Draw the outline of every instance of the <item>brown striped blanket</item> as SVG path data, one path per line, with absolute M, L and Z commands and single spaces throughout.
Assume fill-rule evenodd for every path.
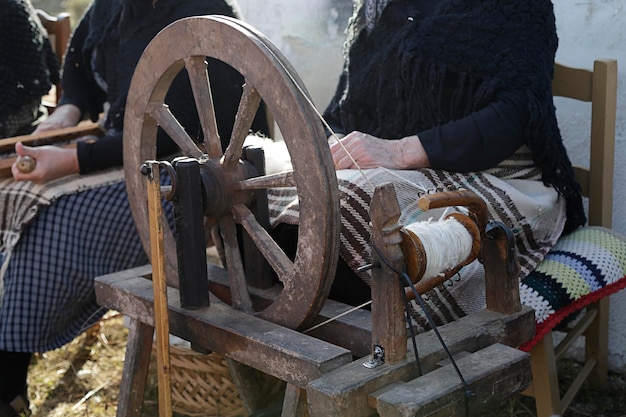
M 563 229 L 565 218 L 565 205 L 554 189 L 544 186 L 540 179 L 539 171 L 534 167 L 529 150 L 523 147 L 513 157 L 491 170 L 461 174 L 432 169 L 402 170 L 375 169 L 362 171 L 354 170 L 342 170 L 337 172 L 341 202 L 341 218 L 342 224 L 340 254 L 353 270 L 370 262 L 371 251 L 370 240 L 369 206 L 375 185 L 390 182 L 394 184 L 401 210 L 400 224 L 407 224 L 441 217 L 442 209 L 423 212 L 418 206 L 418 198 L 426 193 L 436 191 L 462 189 L 474 191 L 487 202 L 490 217 L 507 225 L 514 232 L 521 269 L 520 279 L 529 274 L 539 263 L 555 244 Z M 476 261 L 461 270 L 458 277 L 426 294 L 426 302 L 437 324 L 443 324 L 483 308 L 485 304 L 484 289 L 484 272 L 481 264 Z M 297 192 L 294 188 L 269 190 L 271 224 L 282 222 L 297 224 L 298 218 Z M 414 306 L 414 315 L 419 326 L 426 330 L 428 326 L 419 306 Z M 360 274 L 364 280 L 369 281 L 368 271 Z

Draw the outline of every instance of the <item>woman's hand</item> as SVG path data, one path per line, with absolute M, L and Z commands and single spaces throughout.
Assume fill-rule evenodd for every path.
M 336 169 L 368 169 L 382 167 L 392 169 L 416 169 L 430 166 L 429 160 L 419 139 L 416 135 L 397 140 L 387 140 L 379 138 L 357 131 L 353 131 L 337 142 L 331 144 L 331 151 Z
M 53 113 L 49 116 L 37 126 L 33 133 L 42 133 L 48 131 L 64 128 L 75 126 L 81 120 L 81 111 L 77 106 L 70 104 L 66 104 L 56 108 Z
M 24 181 L 29 180 L 34 182 L 40 184 L 65 176 L 77 173 L 79 172 L 79 167 L 77 153 L 75 146 L 64 148 L 56 146 L 50 146 L 30 147 L 18 142 L 15 146 L 18 157 L 31 156 L 36 162 L 34 170 L 28 173 L 23 173 L 18 170 L 17 162 L 12 165 L 12 172 L 13 178 L 17 181 Z

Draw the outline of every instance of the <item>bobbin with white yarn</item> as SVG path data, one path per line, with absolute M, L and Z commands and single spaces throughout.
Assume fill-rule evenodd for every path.
M 406 271 L 414 284 L 423 279 L 440 278 L 445 278 L 451 275 L 463 266 L 474 260 L 478 254 L 480 234 L 474 221 L 459 213 L 451 213 L 442 220 L 417 222 L 404 226 L 401 230 L 402 241 L 400 245 L 405 259 Z

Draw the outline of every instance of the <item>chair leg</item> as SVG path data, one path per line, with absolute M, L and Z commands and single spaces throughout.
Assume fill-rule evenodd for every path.
M 145 391 L 148 373 L 154 333 L 154 328 L 141 322 L 135 318 L 130 320 L 128 341 L 125 358 L 122 379 L 120 387 L 120 395 L 118 400 L 117 417 L 140 417 Z
M 549 417 L 561 414 L 561 402 L 559 390 L 558 379 L 554 349 L 553 335 L 550 331 L 531 351 L 531 366 L 533 383 L 530 394 L 535 398 L 537 413 L 537 417 Z
M 597 310 L 597 315 L 594 320 L 585 333 L 585 360 L 595 359 L 596 365 L 590 377 L 590 381 L 595 385 L 601 386 L 606 383 L 608 371 L 608 350 L 609 316 L 609 297 L 605 297 L 588 308 L 593 308 Z

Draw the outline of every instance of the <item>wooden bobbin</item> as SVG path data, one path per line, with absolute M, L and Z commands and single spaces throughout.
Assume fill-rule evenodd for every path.
M 411 231 L 403 227 L 400 231 L 400 234 L 402 238 L 400 245 L 405 261 L 405 271 L 408 275 L 414 284 L 421 280 L 425 272 L 427 263 L 427 257 L 423 246 L 418 236 Z
M 443 221 L 451 218 L 456 220 L 464 226 L 472 238 L 472 247 L 470 253 L 466 259 L 450 270 L 444 271 L 436 277 L 424 277 L 427 265 L 427 255 L 420 239 L 418 235 L 406 228 L 401 228 L 400 233 L 403 241 L 400 244 L 405 260 L 406 271 L 414 284 L 424 279 L 428 281 L 434 280 L 442 282 L 440 278 L 445 277 L 444 281 L 455 274 L 460 268 L 470 263 L 477 258 L 480 252 L 481 235 L 476 222 L 469 217 L 457 212 L 447 214 Z
M 30 156 L 26 155 L 27 156 L 21 156 L 17 158 L 16 162 L 18 171 L 19 171 L 26 174 L 31 172 L 35 169 L 36 165 L 36 160 Z

